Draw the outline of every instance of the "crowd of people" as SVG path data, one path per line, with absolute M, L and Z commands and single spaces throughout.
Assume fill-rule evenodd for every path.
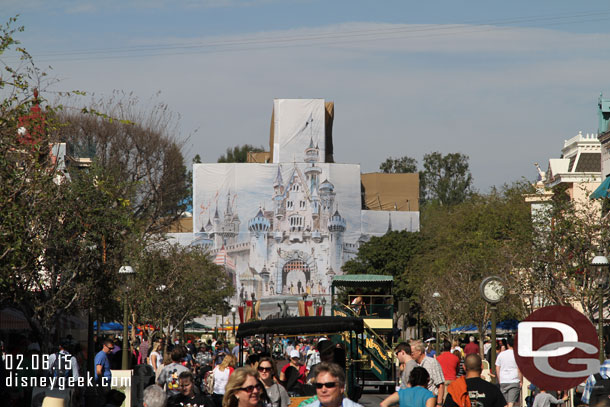
M 499 340 L 496 347 L 495 374 L 489 369 L 493 348 L 489 340 L 485 340 L 482 352 L 474 337 L 471 336 L 466 343 L 443 341 L 440 354 L 437 355 L 431 344 L 420 341 L 404 342 L 397 345 L 394 351 L 400 366 L 400 389 L 381 402 L 380 407 L 388 407 L 397 403 L 401 407 L 510 407 L 520 405 L 523 378 L 515 359 L 513 347 L 514 339 L 510 337 Z M 582 403 L 599 407 L 610 407 L 610 360 L 602 366 L 600 374 L 588 377 L 582 399 Z M 565 403 L 568 399 L 568 393 L 564 391 L 549 391 L 531 385 L 527 390 L 532 393 L 525 398 L 525 404 L 521 407 L 548 407 Z M 596 379 L 605 384 L 595 386 Z
M 295 340 L 278 339 L 266 347 L 256 340 L 244 343 L 242 347 L 214 339 L 167 343 L 162 336 L 151 339 L 144 334 L 128 349 L 131 366 L 146 367 L 151 380 L 143 395 L 146 407 L 288 407 L 292 396 L 307 396 L 299 407 L 356 407 L 360 405 L 343 396 L 345 388 L 345 350 L 342 345 L 323 337 L 311 339 L 299 338 Z M 491 374 L 489 368 L 492 348 L 488 340 L 481 351 L 474 337 L 470 337 L 465 343 L 442 341 L 441 352 L 437 355 L 431 344 L 420 340 L 399 343 L 394 350 L 400 369 L 399 388 L 381 403 L 380 407 L 389 407 L 397 404 L 401 407 L 512 407 L 519 402 L 524 380 L 515 362 L 512 337 L 499 341 L 495 361 L 496 375 Z M 96 342 L 94 378 L 96 385 L 96 399 L 100 407 L 116 407 L 122 404 L 126 396 L 107 385 L 114 369 L 120 369 L 122 340 L 109 337 Z M 50 356 L 47 371 L 35 373 L 52 377 L 78 378 L 87 374 L 84 355 L 72 338 L 65 338 Z M 600 388 L 610 394 L 610 361 L 602 365 L 600 374 L 592 376 L 587 380 L 582 400 L 585 404 L 610 407 L 610 401 L 600 393 Z M 564 403 L 567 399 L 566 393 L 531 388 L 533 394 L 526 398 L 526 407 L 548 407 Z M 84 395 L 73 388 L 73 392 L 66 406 L 84 406 Z M 23 405 L 41 405 L 42 397 L 31 394 L 23 399 Z M 31 344 L 26 348 L 30 355 L 40 351 L 38 346 Z

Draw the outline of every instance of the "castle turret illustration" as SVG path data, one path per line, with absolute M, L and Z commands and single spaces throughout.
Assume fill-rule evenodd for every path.
M 330 265 L 333 270 L 340 270 L 341 268 L 343 256 L 343 238 L 346 227 L 346 223 L 345 219 L 341 217 L 337 209 L 328 222 L 328 229 L 330 233 Z
M 265 217 L 262 209 L 259 209 L 257 215 L 248 221 L 248 229 L 250 233 L 250 242 L 249 265 L 255 269 L 260 269 L 267 263 L 268 235 L 271 224 L 269 220 Z

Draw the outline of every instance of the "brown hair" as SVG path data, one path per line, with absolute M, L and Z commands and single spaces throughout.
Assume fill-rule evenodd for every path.
M 261 364 L 261 363 L 266 362 L 270 363 L 271 367 L 272 378 L 277 376 L 277 372 L 275 363 L 272 358 L 268 357 L 263 357 L 259 360 L 258 365 L 259 368 Z

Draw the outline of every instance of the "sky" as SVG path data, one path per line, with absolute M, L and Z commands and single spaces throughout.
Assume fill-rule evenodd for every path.
M 387 157 L 413 156 L 421 163 L 425 153 L 438 151 L 444 154 L 458 152 L 468 155 L 475 186 L 480 192 L 524 177 L 532 181 L 536 176 L 535 161 L 545 170 L 550 158 L 559 158 L 564 141 L 579 133 L 597 133 L 597 102 L 600 92 L 610 93 L 610 4 L 600 0 L 577 2 L 569 0 L 457 1 L 269 0 L 80 0 L 0 0 L 3 21 L 16 14 L 26 30 L 16 36 L 41 67 L 51 66 L 50 74 L 59 81 L 46 90 L 50 93 L 76 89 L 105 98 L 115 90 L 133 93 L 145 103 L 163 102 L 180 116 L 177 130 L 188 163 L 196 153 L 206 162 L 215 162 L 227 147 L 244 144 L 268 146 L 270 120 L 274 98 L 321 98 L 336 103 L 333 136 L 335 162 L 361 164 L 361 172 L 374 172 Z M 0 55 L 1 62 L 15 64 L 10 55 Z

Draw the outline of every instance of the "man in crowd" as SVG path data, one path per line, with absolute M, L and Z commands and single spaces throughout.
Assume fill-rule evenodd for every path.
M 400 384 L 401 388 L 406 388 L 408 383 L 408 379 L 411 372 L 413 368 L 417 366 L 417 362 L 412 358 L 411 353 L 411 347 L 407 342 L 402 342 L 397 345 L 395 349 L 395 354 L 403 368 L 400 378 Z
M 507 403 L 508 407 L 513 407 L 514 404 L 519 402 L 520 391 L 522 384 L 522 375 L 518 368 L 515 358 L 513 348 L 514 340 L 512 336 L 507 338 L 507 349 L 501 352 L 498 356 L 495 363 L 498 381 L 500 385 L 500 389 Z
M 444 407 L 466 407 L 466 400 L 470 400 L 468 405 L 482 407 L 506 407 L 506 402 L 500 390 L 494 385 L 482 379 L 481 380 L 482 364 L 482 360 L 478 354 L 469 354 L 465 359 L 465 365 L 466 375 L 459 378 L 453 382 L 448 387 Z
M 441 366 L 443 373 L 445 381 L 445 386 L 447 386 L 457 378 L 457 374 L 459 370 L 460 364 L 460 360 L 457 356 L 450 352 L 451 348 L 451 344 L 449 341 L 445 340 L 442 345 L 442 351 L 440 355 L 436 359 Z
M 179 384 L 180 394 L 172 397 L 168 400 L 168 407 L 192 406 L 193 407 L 211 407 L 212 405 L 211 400 L 201 394 L 195 394 L 194 377 L 190 371 L 186 371 L 179 374 Z
M 110 363 L 108 358 L 108 354 L 110 354 L 114 348 L 113 340 L 109 339 L 105 339 L 103 342 L 103 346 L 101 350 L 97 353 L 94 360 L 95 368 L 94 376 L 95 382 L 99 385 L 110 387 L 112 375 L 111 372 Z
M 67 341 L 65 340 L 60 343 L 58 352 L 50 355 L 48 363 L 50 376 L 53 377 L 65 377 L 63 378 L 73 377 L 76 381 L 79 377 L 79 368 L 77 360 L 68 350 L 69 345 Z
M 442 402 L 444 398 L 445 382 L 441 366 L 436 360 L 425 355 L 426 347 L 422 341 L 414 341 L 411 345 L 411 352 L 413 359 L 417 362 L 419 366 L 423 367 L 429 372 L 430 377 L 428 388 L 437 398 L 436 406 L 442 406 Z
M 474 335 L 469 337 L 469 342 L 464 348 L 464 354 L 467 355 L 475 353 L 478 354 L 480 350 L 479 345 L 476 343 Z
M 310 398 L 302 402 L 298 407 L 362 407 L 361 405 L 344 397 L 346 376 L 342 367 L 335 363 L 329 363 L 323 362 L 318 364 L 314 368 L 314 383 L 316 390 L 316 396 Z
M 179 385 L 179 376 L 182 372 L 189 371 L 189 369 L 181 364 L 184 354 L 183 350 L 179 347 L 175 347 L 171 353 L 171 358 L 172 362 L 164 367 L 160 373 L 156 383 L 162 388 L 165 386 L 169 397 L 180 394 Z

